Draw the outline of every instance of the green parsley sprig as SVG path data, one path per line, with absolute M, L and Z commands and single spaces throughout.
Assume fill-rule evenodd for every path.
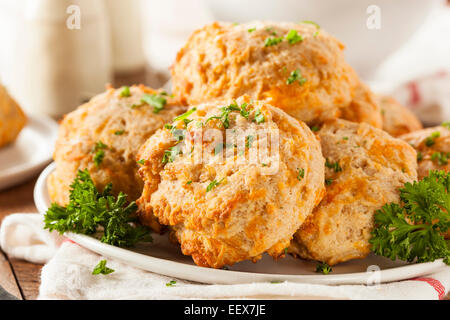
M 153 94 L 144 94 L 141 99 L 141 103 L 145 103 L 153 107 L 153 113 L 158 114 L 162 109 L 163 111 L 164 107 L 167 103 L 167 99 L 162 96 L 163 95 Z
M 103 160 L 105 155 L 104 149 L 108 149 L 108 146 L 101 141 L 98 141 L 95 145 L 93 152 L 95 152 L 94 159 L 93 159 L 96 166 L 99 167 Z
M 419 182 L 407 183 L 400 191 L 401 204 L 388 203 L 375 213 L 375 224 L 370 241 L 372 245 L 372 251 L 379 255 L 387 257 L 393 260 L 398 259 L 410 262 L 427 262 L 442 258 L 446 264 L 450 265 L 450 256 L 449 243 L 444 238 L 442 234 L 446 232 L 450 226 L 450 196 L 449 192 L 450 186 L 450 174 L 443 171 L 430 171 L 429 175 Z
M 332 269 L 327 263 L 323 262 L 319 262 L 316 267 L 316 271 L 317 273 L 328 274 L 333 271 L 332 270 Z
M 307 80 L 307 79 L 303 77 L 300 70 L 299 69 L 295 69 L 297 70 L 292 71 L 289 76 L 287 80 L 286 79 L 286 84 L 291 84 L 295 82 L 297 82 L 301 85 L 303 85 Z
M 115 272 L 115 270 L 107 267 L 106 266 L 107 261 L 105 260 L 101 260 L 94 268 L 92 272 L 93 275 L 103 274 L 104 275 L 111 274 L 109 273 Z
M 112 185 L 108 184 L 102 193 L 98 192 L 87 170 L 83 171 L 79 170 L 77 175 L 71 186 L 69 204 L 65 207 L 53 203 L 44 216 L 44 228 L 50 231 L 56 230 L 61 234 L 68 232 L 72 232 L 82 234 L 93 234 L 99 231 L 103 231 L 100 241 L 109 244 L 122 247 L 127 247 L 135 245 L 139 241 L 152 241 L 148 228 L 134 224 L 137 220 L 135 214 L 137 207 L 134 201 L 129 203 L 127 200 L 127 195 L 121 192 L 117 197 L 111 194 Z

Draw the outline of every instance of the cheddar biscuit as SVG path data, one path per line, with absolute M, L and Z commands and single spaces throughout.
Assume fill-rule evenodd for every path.
M 324 160 L 321 154 L 319 142 L 306 124 L 291 117 L 281 110 L 261 101 L 252 101 L 248 96 L 235 100 L 217 101 L 191 107 L 187 114 L 153 135 L 140 149 L 138 157 L 143 160 L 139 171 L 145 184 L 143 193 L 138 202 L 141 221 L 146 223 L 156 217 L 161 224 L 171 226 L 173 236 L 181 245 L 182 252 L 186 255 L 191 255 L 197 265 L 218 268 L 248 259 L 257 261 L 265 251 L 274 257 L 282 256 L 296 231 L 320 201 L 324 193 Z M 254 161 L 251 154 L 262 153 L 267 149 L 271 150 Z M 205 138 L 212 133 L 219 141 Z M 199 153 L 203 154 L 201 161 L 195 161 Z M 194 142 L 203 137 L 200 142 Z

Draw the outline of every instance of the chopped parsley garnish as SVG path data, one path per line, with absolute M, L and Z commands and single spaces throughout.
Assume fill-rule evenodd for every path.
M 320 262 L 322 263 L 318 263 L 316 267 L 316 271 L 317 273 L 328 274 L 331 272 L 332 272 L 332 268 L 326 263 L 324 262 Z
M 175 286 L 177 282 L 174 280 L 169 281 L 167 284 L 166 282 L 166 287 L 171 287 Z
M 350 138 L 346 136 L 341 139 L 343 140 L 348 140 Z
M 417 161 L 419 162 L 423 160 L 423 157 L 422 152 L 418 151 L 417 154 Z
M 99 167 L 103 160 L 105 155 L 104 149 L 106 149 L 109 147 L 100 141 L 98 141 L 95 146 L 93 152 L 95 152 L 94 158 L 94 162 L 97 167 Z
M 214 180 L 210 182 L 206 189 L 206 192 L 212 191 L 211 190 L 219 185 L 220 185 L 220 183 L 226 178 L 224 178 L 219 181 Z
M 218 143 L 214 148 L 214 154 L 217 155 L 221 153 L 223 149 L 224 145 L 223 143 Z
M 407 183 L 400 190 L 400 203 L 388 203 L 375 213 L 375 227 L 372 232 L 370 242 L 372 246 L 372 251 L 379 255 L 387 257 L 393 260 L 398 259 L 410 262 L 427 262 L 442 258 L 446 264 L 450 266 L 450 253 L 449 246 L 443 235 L 450 226 L 450 196 L 449 192 L 450 186 L 450 174 L 443 171 L 430 171 L 429 175 L 422 180 L 411 183 Z
M 430 147 L 435 144 L 435 139 L 440 137 L 440 132 L 438 131 L 434 131 L 430 136 L 425 139 L 425 145 L 428 147 Z
M 189 180 L 191 181 L 187 181 L 186 184 L 187 185 L 193 184 L 191 183 L 194 181 Z
M 297 171 L 298 170 L 297 178 L 300 182 L 304 177 L 305 171 L 303 168 L 299 169 L 298 167 Z
M 241 106 L 240 115 L 245 118 L 248 119 L 249 115 L 250 112 L 247 109 L 247 103 L 243 103 Z
M 139 164 L 144 165 L 145 163 L 145 159 L 140 159 L 140 160 L 136 162 Z
M 164 128 L 171 130 L 173 127 L 174 126 L 170 124 L 166 124 L 165 123 Z
M 164 151 L 164 154 L 162 159 L 162 163 L 165 164 L 169 163 L 174 161 L 177 155 L 181 153 L 181 149 L 178 145 L 174 145 L 176 146 L 171 147 L 167 150 Z
M 301 75 L 301 71 L 299 69 L 295 69 L 297 70 L 292 71 L 286 82 L 288 85 L 293 83 L 297 81 L 298 81 L 299 84 L 302 85 L 308 80 Z
M 105 260 L 101 260 L 95 267 L 92 272 L 93 275 L 96 275 L 101 274 L 106 275 L 111 273 L 115 271 L 115 270 L 112 269 L 107 267 L 106 266 L 107 261 Z
M 255 27 L 253 28 L 248 29 L 249 34 L 250 33 L 256 31 L 256 28 Z
M 183 129 L 172 128 L 171 131 L 172 134 L 174 138 L 177 142 L 179 142 L 183 140 L 185 136 L 185 130 Z
M 302 36 L 298 34 L 297 30 L 291 29 L 286 36 L 286 41 L 287 39 L 288 43 L 292 45 L 297 43 L 303 41 L 303 37 Z
M 342 169 L 338 162 L 337 161 L 333 163 L 329 162 L 328 158 L 327 157 L 325 164 L 326 167 L 332 169 L 336 172 L 338 172 L 342 171 Z
M 256 109 L 255 116 L 255 122 L 258 124 L 263 123 L 265 122 L 265 118 L 263 113 L 262 113 L 260 109 L 258 109 L 257 111 Z
M 266 30 L 265 31 L 269 32 L 270 34 L 275 36 L 276 34 L 277 36 L 277 32 L 273 30 L 275 29 L 272 27 L 268 27 L 264 29 Z
M 267 38 L 266 39 L 264 44 L 266 48 L 267 47 L 268 47 L 276 45 L 282 42 L 283 40 L 283 38 L 281 37 L 269 37 Z
M 211 120 L 213 119 L 217 119 L 221 121 L 222 125 L 225 129 L 228 129 L 230 124 L 229 123 L 229 114 L 233 111 L 241 111 L 241 107 L 240 109 L 236 102 L 235 102 L 225 107 L 221 107 L 220 109 L 222 112 L 220 116 L 213 116 L 208 118 L 205 123 L 207 123 Z
M 116 135 L 121 135 L 126 131 L 124 130 L 118 130 L 113 133 Z
M 130 88 L 128 86 L 124 86 L 121 92 L 120 93 L 120 97 L 130 97 L 131 95 Z
M 55 230 L 62 234 L 66 232 L 71 232 L 90 235 L 95 233 L 101 230 L 103 234 L 100 241 L 109 244 L 122 247 L 127 247 L 135 245 L 138 241 L 152 241 L 148 228 L 138 225 L 134 225 L 137 221 L 136 215 L 137 207 L 136 202 L 127 202 L 127 195 L 121 192 L 116 197 L 112 193 L 112 185 L 108 184 L 100 194 L 96 188 L 87 170 L 83 171 L 79 170 L 71 186 L 70 195 L 70 201 L 66 207 L 53 203 L 44 216 L 44 229 Z
M 245 142 L 246 140 L 245 147 L 247 148 L 251 148 L 251 146 L 254 140 L 254 136 L 251 135 L 247 136 L 246 137 Z
M 158 113 L 162 110 L 163 110 L 167 102 L 166 98 L 162 97 L 161 95 L 153 94 L 144 94 L 141 100 L 142 103 L 145 103 L 153 107 L 153 113 L 157 114 Z
M 436 162 L 440 165 L 447 165 L 448 163 L 448 158 L 450 157 L 450 153 L 445 154 L 445 153 L 438 152 L 434 152 L 431 157 L 432 161 L 438 161 Z
M 333 179 L 325 179 L 325 184 L 328 186 L 332 184 L 333 183 Z
M 195 107 L 180 115 L 173 119 L 173 121 L 185 120 L 186 119 L 197 110 L 196 107 Z
M 313 35 L 313 36 L 317 36 L 319 33 L 320 27 L 321 29 L 320 24 L 319 26 L 316 22 L 312 21 L 306 20 L 301 22 L 302 23 L 311 24 L 315 26 L 316 27 L 316 31 Z
M 316 125 L 312 127 L 311 126 L 311 130 L 314 132 L 316 132 L 320 130 L 320 127 Z

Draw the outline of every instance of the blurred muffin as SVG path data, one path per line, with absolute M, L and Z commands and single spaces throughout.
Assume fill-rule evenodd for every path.
M 26 124 L 26 117 L 24 113 L 20 107 L 12 97 L 8 93 L 5 87 L 0 84 L 0 148 L 12 142 L 16 139 L 20 132 Z
M 394 99 L 390 97 L 378 95 L 377 98 L 378 103 L 380 106 L 383 119 L 383 130 L 395 137 L 424 128 L 419 120 L 409 109 L 402 105 Z
M 245 94 L 254 99 L 264 100 L 272 105 L 280 108 L 292 116 L 309 124 L 338 117 L 341 109 L 349 106 L 359 85 L 359 79 L 353 70 L 345 61 L 343 52 L 344 46 L 336 39 L 314 25 L 305 23 L 300 24 L 277 22 L 263 22 L 256 21 L 238 25 L 218 22 L 207 25 L 193 33 L 183 48 L 179 51 L 172 69 L 172 77 L 174 91 L 182 100 L 192 104 L 202 103 L 217 98 L 236 98 Z
M 383 120 L 381 111 L 375 95 L 371 91 L 367 86 L 362 83 L 361 82 L 355 91 L 353 99 L 350 104 L 346 107 L 342 109 L 342 113 L 341 118 L 354 122 L 362 122 L 367 123 L 377 128 L 383 128 Z
M 179 242 L 183 253 L 191 256 L 197 265 L 218 268 L 248 259 L 257 260 L 266 252 L 274 257 L 282 256 L 293 235 L 324 195 L 324 160 L 321 154 L 319 142 L 307 126 L 291 117 L 281 110 L 261 101 L 251 101 L 249 97 L 242 97 L 235 101 L 211 102 L 191 108 L 186 116 L 154 134 L 140 149 L 138 156 L 144 162 L 139 171 L 145 184 L 142 196 L 137 202 L 140 209 L 141 221 L 147 223 L 156 216 L 161 224 L 171 226 L 174 238 Z M 271 151 L 264 154 L 265 146 Z M 183 136 L 178 133 L 185 128 Z M 205 138 L 215 136 L 213 140 Z
M 325 124 L 318 133 L 321 143 L 323 155 L 326 159 L 326 195 L 296 234 L 288 251 L 303 258 L 318 260 L 332 265 L 353 259 L 366 257 L 370 251 L 369 239 L 374 223 L 373 219 L 375 211 L 379 209 L 386 203 L 399 201 L 399 195 L 398 188 L 403 187 L 404 183 L 416 180 L 417 176 L 416 154 L 413 148 L 403 141 L 392 137 L 384 131 L 363 123 L 358 124 L 342 120 L 338 120 Z
M 412 132 L 408 134 L 402 135 L 399 138 L 407 142 L 416 149 L 417 153 L 418 171 L 418 176 L 419 180 L 428 175 L 430 170 L 443 170 L 449 173 L 450 169 L 450 165 L 449 161 L 450 157 L 450 123 L 444 123 L 442 126 L 434 127 Z
M 127 194 L 130 201 L 139 198 L 143 185 L 137 173 L 136 153 L 147 138 L 166 123 L 185 110 L 185 107 L 180 107 L 176 100 L 168 96 L 164 92 L 155 90 L 142 86 L 135 86 L 117 89 L 110 88 L 105 92 L 98 95 L 72 112 L 66 115 L 61 123 L 53 157 L 56 164 L 56 169 L 50 176 L 48 180 L 48 188 L 51 200 L 61 205 L 67 204 L 69 200 L 70 185 L 76 176 L 78 170 L 88 170 L 96 186 L 101 190 L 109 183 L 113 183 L 113 193 L 121 191 Z

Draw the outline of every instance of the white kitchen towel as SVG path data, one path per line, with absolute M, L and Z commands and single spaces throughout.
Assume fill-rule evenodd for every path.
M 288 282 L 278 283 L 259 283 L 232 285 L 208 285 L 184 281 L 141 270 L 108 258 L 107 267 L 114 269 L 113 273 L 106 275 L 91 275 L 98 262 L 106 258 L 88 250 L 71 241 L 43 230 L 42 215 L 36 214 L 13 214 L 5 218 L 0 228 L 0 246 L 11 257 L 20 258 L 34 262 L 43 262 L 48 259 L 42 270 L 39 299 L 268 299 L 434 299 L 443 299 L 450 289 L 450 266 L 439 272 L 425 277 L 375 286 L 355 285 L 343 285 L 335 286 L 304 284 Z M 170 280 L 175 280 L 176 284 L 172 286 L 165 286 Z

